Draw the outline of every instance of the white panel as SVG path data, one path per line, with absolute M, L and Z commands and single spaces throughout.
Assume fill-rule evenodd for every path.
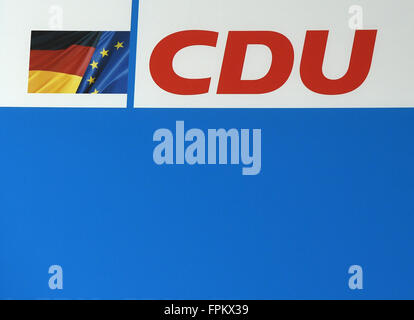
M 126 107 L 127 95 L 111 94 L 96 95 L 80 94 L 27 94 L 30 53 L 31 30 L 38 30 L 96 31 L 129 31 L 131 19 L 131 0 L 69 0 L 0 0 L 0 42 L 2 46 L 0 53 L 0 106 L 7 107 L 17 106 L 36 107 L 57 107 L 61 106 L 74 107 Z M 62 23 L 58 29 L 59 24 L 54 17 L 57 11 L 52 8 L 62 8 Z
M 391 1 L 387 0 L 253 0 L 140 0 L 135 106 L 142 107 L 285 107 L 414 107 L 414 83 L 412 75 L 414 71 L 414 43 L 412 36 L 414 29 L 414 20 L 412 16 L 414 9 L 414 1 L 410 0 Z M 260 95 L 217 95 L 216 90 L 228 31 L 264 30 L 280 32 L 290 39 L 295 51 L 295 62 L 290 78 L 283 87 L 276 91 Z M 333 96 L 317 94 L 307 89 L 302 82 L 299 70 L 306 30 L 330 30 L 324 66 L 325 76 L 332 78 L 339 78 L 347 72 L 355 31 L 348 25 L 352 16 L 348 10 L 354 5 L 362 6 L 364 29 L 378 29 L 377 39 L 372 66 L 368 77 L 361 87 L 348 94 Z M 179 53 L 174 62 L 174 69 L 182 76 L 200 78 L 210 75 L 213 80 L 208 94 L 192 96 L 184 96 L 168 93 L 156 85 L 149 71 L 149 61 L 153 50 L 160 40 L 171 34 L 183 30 L 207 30 L 220 32 L 217 48 L 201 47 L 188 48 Z M 249 49 L 243 78 L 255 78 L 266 72 L 266 68 L 270 63 L 271 56 L 263 50 Z

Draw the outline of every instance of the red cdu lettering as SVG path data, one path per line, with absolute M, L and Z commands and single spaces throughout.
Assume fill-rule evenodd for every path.
M 228 37 L 217 94 L 262 94 L 274 91 L 283 86 L 290 76 L 293 67 L 294 59 L 294 50 L 290 41 L 283 35 L 279 33 L 270 31 L 230 31 Z M 257 80 L 242 80 L 242 74 L 248 45 L 262 45 L 266 46 L 271 50 L 272 56 L 272 62 L 269 71 L 265 77 Z
M 323 73 L 323 63 L 325 55 L 327 42 L 329 31 L 307 31 L 300 71 L 302 80 L 305 86 L 310 90 L 317 93 L 327 95 L 337 95 L 349 93 L 361 86 L 367 78 L 371 67 L 376 39 L 377 30 L 357 30 L 355 34 L 354 42 L 348 71 L 342 78 L 334 80 L 326 78 Z
M 175 33 L 166 37 L 157 45 L 152 54 L 150 61 L 150 70 L 153 80 L 164 90 L 171 93 L 181 95 L 195 95 L 208 93 L 210 85 L 211 78 L 197 79 L 190 79 L 179 76 L 173 69 L 173 62 L 174 58 L 179 51 L 187 47 L 199 45 L 205 46 L 216 47 L 218 37 L 218 33 L 212 31 L 190 30 Z

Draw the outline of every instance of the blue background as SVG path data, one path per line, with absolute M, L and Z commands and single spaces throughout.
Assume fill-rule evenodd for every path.
M 414 109 L 289 110 L 133 110 L 131 93 L 127 110 L 68 109 L 0 109 L 0 298 L 5 299 L 330 299 L 414 298 L 413 290 L 414 160 Z M 262 174 L 248 178 L 241 175 L 241 166 L 156 166 L 152 160 L 154 131 L 163 127 L 174 129 L 176 120 L 184 120 L 187 128 L 261 128 L 263 132 Z M 348 287 L 348 267 L 359 263 L 364 269 L 364 291 L 351 291 Z M 62 265 L 64 273 L 64 291 L 50 291 L 48 268 L 54 264 Z M 135 34 L 138 8 L 135 0 L 132 33 Z M 133 94 L 134 78 L 130 76 L 129 91 Z M 137 39 L 131 39 L 131 49 Z

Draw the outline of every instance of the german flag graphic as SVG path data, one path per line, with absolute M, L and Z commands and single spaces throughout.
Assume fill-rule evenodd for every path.
M 32 31 L 30 59 L 28 93 L 126 93 L 127 87 L 129 52 L 129 32 L 94 32 L 72 31 Z

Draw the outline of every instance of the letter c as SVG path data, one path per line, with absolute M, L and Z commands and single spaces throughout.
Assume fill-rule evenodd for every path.
M 183 31 L 172 34 L 160 41 L 153 51 L 150 60 L 150 72 L 155 83 L 164 90 L 170 93 L 181 95 L 196 95 L 208 93 L 210 85 L 211 78 L 193 79 L 183 78 L 176 73 L 173 68 L 173 62 L 174 58 L 178 52 L 187 47 L 199 45 L 205 46 L 216 47 L 219 33 L 218 32 L 197 30 L 190 30 L 188 31 Z

